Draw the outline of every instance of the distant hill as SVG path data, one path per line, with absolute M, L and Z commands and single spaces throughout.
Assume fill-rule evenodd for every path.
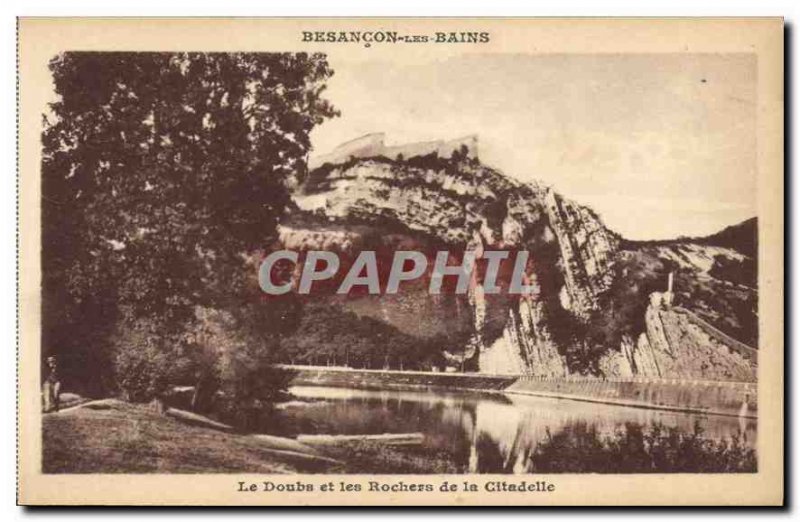
M 695 241 L 702 244 L 731 248 L 747 256 L 756 259 L 758 250 L 758 227 L 757 218 L 753 217 L 738 224 L 730 226 L 715 234 L 703 238 L 699 238 Z
M 676 239 L 652 240 L 622 240 L 622 248 L 634 248 L 641 246 L 669 245 L 679 243 L 692 243 L 729 248 L 756 260 L 758 249 L 758 233 L 757 216 L 733 225 L 729 226 L 718 232 L 707 236 L 695 237 L 681 236 Z

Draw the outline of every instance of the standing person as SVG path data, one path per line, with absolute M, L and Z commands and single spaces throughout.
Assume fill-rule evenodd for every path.
M 45 379 L 43 383 L 44 405 L 44 412 L 59 411 L 59 397 L 61 384 L 58 374 L 57 362 L 55 357 L 49 356 L 46 361 Z

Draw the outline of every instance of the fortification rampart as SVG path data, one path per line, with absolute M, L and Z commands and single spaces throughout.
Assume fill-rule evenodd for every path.
M 706 331 L 706 333 L 713 337 L 720 343 L 728 346 L 734 351 L 751 362 L 756 366 L 758 359 L 758 350 L 747 345 L 731 337 L 718 329 L 703 319 L 693 312 L 687 309 L 676 306 L 671 309 L 687 316 L 692 322 Z
M 342 143 L 329 153 L 317 156 L 312 156 L 309 160 L 309 169 L 314 169 L 326 163 L 335 164 L 343 163 L 354 158 L 363 158 L 379 156 L 384 156 L 391 159 L 408 158 L 436 153 L 439 157 L 448 158 L 455 152 L 465 148 L 468 157 L 476 158 L 478 154 L 478 137 L 474 135 L 466 136 L 449 141 L 439 140 L 417 142 L 386 146 L 384 133 L 373 133 Z

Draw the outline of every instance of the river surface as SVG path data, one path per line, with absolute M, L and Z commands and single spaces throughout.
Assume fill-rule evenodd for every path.
M 702 437 L 719 441 L 737 438 L 750 448 L 756 448 L 756 420 L 733 417 L 680 413 L 521 395 L 430 391 L 374 391 L 316 386 L 294 386 L 289 391 L 298 399 L 280 404 L 276 413 L 280 434 L 292 436 L 300 434 L 348 434 L 423 433 L 426 449 L 448 455 L 460 472 L 492 472 L 523 473 L 532 471 L 531 456 L 542 443 L 553 449 L 553 437 L 559 434 L 590 433 L 596 440 L 626 432 L 626 425 L 647 428 L 656 423 L 687 433 L 693 432 L 696 424 L 702 429 Z

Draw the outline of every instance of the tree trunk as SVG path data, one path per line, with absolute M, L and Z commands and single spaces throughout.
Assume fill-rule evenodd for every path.
M 197 411 L 201 401 L 200 396 L 202 384 L 202 378 L 198 378 L 194 387 L 194 391 L 193 392 L 190 406 L 192 411 Z
M 150 406 L 157 414 L 163 415 L 166 411 L 166 406 L 162 397 L 158 396 L 151 401 Z
M 192 411 L 199 412 L 204 412 L 209 410 L 211 400 L 213 397 L 216 390 L 216 386 L 213 381 L 213 379 L 206 375 L 202 375 L 197 379 L 192 397 L 191 406 Z

